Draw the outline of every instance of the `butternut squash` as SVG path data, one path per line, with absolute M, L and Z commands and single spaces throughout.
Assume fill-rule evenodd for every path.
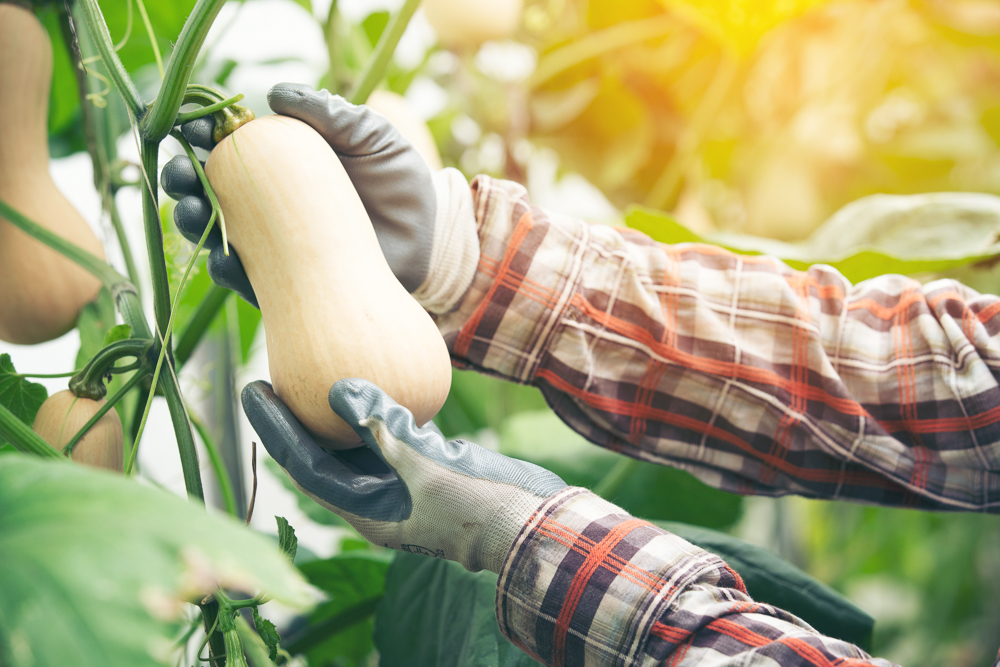
M 479 47 L 483 42 L 510 37 L 519 28 L 523 7 L 523 0 L 490 0 L 486 3 L 482 0 L 425 0 L 422 5 L 425 16 L 443 44 L 450 48 Z
M 426 123 L 416 115 L 405 98 L 393 92 L 384 90 L 375 90 L 369 96 L 365 104 L 388 120 L 407 140 L 424 159 L 432 170 L 440 170 L 443 166 L 440 154 L 432 134 Z
M 76 397 L 70 390 L 63 390 L 51 396 L 43 403 L 34 420 L 33 430 L 59 452 L 98 411 L 105 401 Z M 110 409 L 73 448 L 72 459 L 78 463 L 119 472 L 123 471 L 123 446 L 124 440 L 122 424 L 116 410 Z
M 22 7 L 5 3 L 0 5 L 0 198 L 32 220 L 100 257 L 104 257 L 102 245 L 86 222 L 60 192 L 50 177 L 47 126 L 48 99 L 52 73 L 52 50 L 47 33 L 32 12 Z M 82 307 L 94 299 L 101 287 L 98 280 L 69 260 L 26 234 L 0 216 L 0 339 L 17 344 L 33 344 L 57 338 L 72 328 Z
M 337 157 L 322 137 L 305 123 L 285 116 L 267 116 L 247 123 L 217 145 L 209 157 L 205 170 L 224 211 L 230 243 L 237 251 L 259 301 L 266 335 L 270 375 L 275 392 L 325 447 L 342 448 L 357 446 L 361 439 L 329 408 L 328 393 L 335 381 L 354 376 L 372 381 L 414 414 L 417 424 L 424 424 L 435 415 L 448 395 L 451 375 L 449 352 L 432 319 L 396 280 L 384 258 L 365 208 Z

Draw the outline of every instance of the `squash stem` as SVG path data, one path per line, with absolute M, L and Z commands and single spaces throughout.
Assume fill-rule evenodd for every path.
M 244 98 L 244 94 L 238 94 L 234 96 L 226 99 L 192 111 L 179 113 L 174 125 L 182 125 L 185 123 L 221 110 L 230 106 L 240 101 Z
M 63 456 L 71 458 L 73 450 L 76 445 L 103 416 L 109 411 L 133 388 L 145 377 L 150 373 L 149 368 L 140 368 L 114 395 L 107 400 L 91 418 L 73 437 L 62 449 Z
M 103 377 L 112 371 L 117 360 L 126 357 L 135 357 L 140 364 L 146 361 L 146 356 L 153 344 L 153 339 L 127 339 L 114 342 L 99 350 L 83 369 L 72 378 L 69 383 L 69 388 L 75 395 L 97 400 L 104 398 L 107 389 L 102 380 Z
M 406 0 L 402 8 L 390 20 L 378 42 L 372 56 L 366 64 L 362 73 L 347 99 L 354 104 L 362 104 L 366 102 L 370 94 L 382 80 L 394 51 L 410 20 L 420 4 L 421 0 Z

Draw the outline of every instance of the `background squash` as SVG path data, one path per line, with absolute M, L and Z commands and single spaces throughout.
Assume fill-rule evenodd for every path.
M 50 176 L 47 125 L 49 91 L 52 74 L 52 48 L 46 31 L 30 10 L 4 2 L 0 7 L 0 199 L 39 224 L 103 259 L 103 247 L 86 222 L 56 187 Z M 72 328 L 82 307 L 94 299 L 100 288 L 99 281 L 74 263 L 29 236 L 0 216 L 0 339 L 17 344 L 35 344 L 56 338 Z
M 75 396 L 70 390 L 63 390 L 51 396 L 43 403 L 34 420 L 33 430 L 59 452 L 105 403 L 104 399 L 96 401 Z M 74 447 L 72 458 L 75 462 L 119 472 L 123 472 L 123 446 L 124 440 L 122 424 L 116 410 L 110 409 Z
M 368 215 L 335 153 L 318 133 L 305 123 L 285 116 L 268 116 L 246 123 L 215 147 L 205 168 L 225 214 L 230 243 L 237 251 L 258 298 L 266 334 L 270 374 L 274 389 L 307 428 L 331 448 L 355 447 L 361 439 L 329 408 L 329 389 L 339 378 L 358 377 L 372 381 L 413 412 L 419 425 L 434 417 L 449 393 L 451 374 L 449 353 L 439 331 L 427 313 L 400 285 L 383 257 Z

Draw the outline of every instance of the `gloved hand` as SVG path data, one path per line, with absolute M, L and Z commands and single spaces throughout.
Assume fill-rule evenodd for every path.
M 388 120 L 364 106 L 353 105 L 340 97 L 299 84 L 283 83 L 275 86 L 268 92 L 268 102 L 273 112 L 301 119 L 319 132 L 338 155 L 370 217 L 382 251 L 391 269 L 403 286 L 411 293 L 421 286 L 428 274 L 433 243 L 437 200 L 430 169 L 422 157 Z M 179 200 L 174 212 L 174 220 L 179 231 L 192 242 L 198 243 L 210 218 L 211 206 L 205 197 L 193 166 L 184 154 L 170 160 L 161 172 L 161 184 L 168 195 Z M 256 307 L 256 298 L 238 256 L 231 247 L 228 258 L 221 248 L 221 231 L 214 230 L 205 244 L 210 251 L 208 273 L 217 284 L 235 291 Z M 212 139 L 213 120 L 209 115 L 183 125 L 181 131 L 191 144 L 210 151 L 214 146 Z
M 536 465 L 512 459 L 469 442 L 459 440 L 448 442 L 433 425 L 417 429 L 411 413 L 373 384 L 361 379 L 344 379 L 334 385 L 328 398 L 334 411 L 359 434 L 367 447 L 335 451 L 320 448 L 265 381 L 248 384 L 241 393 L 244 410 L 267 450 L 301 490 L 323 506 L 341 516 L 371 542 L 394 549 L 455 560 L 471 571 L 487 569 L 498 573 L 520 530 L 545 499 L 567 486 L 558 476 Z

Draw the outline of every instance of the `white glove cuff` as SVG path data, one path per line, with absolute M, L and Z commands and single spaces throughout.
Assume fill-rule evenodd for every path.
M 470 187 L 464 176 L 455 168 L 447 168 L 432 174 L 437 197 L 437 209 L 428 277 L 412 295 L 428 311 L 435 314 L 443 314 L 454 308 L 470 286 L 480 259 L 480 248 Z

